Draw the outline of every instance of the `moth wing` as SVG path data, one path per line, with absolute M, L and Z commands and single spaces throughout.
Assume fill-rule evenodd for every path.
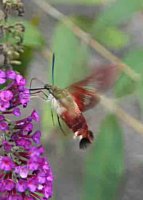
M 118 76 L 118 71 L 116 65 L 107 65 L 109 66 L 105 66 L 97 67 L 92 73 L 92 74 L 87 77 L 86 78 L 71 85 L 67 88 L 69 92 L 70 92 L 78 106 L 79 106 L 79 109 L 83 112 L 97 105 L 100 100 L 99 95 L 98 97 L 97 92 L 105 91 L 113 86 L 114 83 Z M 93 89 L 88 89 L 87 86 L 89 86 L 92 85 Z
M 116 80 L 117 80 L 119 72 L 118 71 L 117 65 L 106 65 L 102 66 L 96 67 L 96 69 L 88 76 L 82 80 L 77 82 L 76 82 L 69 87 L 71 87 L 75 85 L 78 85 L 80 87 L 85 87 L 89 85 L 92 85 L 96 90 L 97 91 L 105 91 L 112 87 Z
M 99 102 L 99 98 L 96 94 L 95 90 L 86 89 L 82 87 L 74 85 L 72 85 L 72 86 L 68 88 L 70 92 L 78 106 L 80 110 L 81 111 L 83 112 L 93 107 Z

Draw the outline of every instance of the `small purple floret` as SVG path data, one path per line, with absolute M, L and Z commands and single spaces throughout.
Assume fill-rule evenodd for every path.
M 28 178 L 27 184 L 28 188 L 31 192 L 35 192 L 38 186 L 38 183 L 36 178 L 30 178 L 29 180 Z
M 8 70 L 6 73 L 7 78 L 10 79 L 14 80 L 16 77 L 16 72 L 12 70 Z
M 2 144 L 3 146 L 5 151 L 8 152 L 10 152 L 12 147 L 12 146 L 8 141 L 4 140 L 3 139 Z
M 1 131 L 5 131 L 8 130 L 9 126 L 8 128 L 8 123 L 5 121 L 0 121 L 0 129 Z
M 0 94 L 0 99 L 5 102 L 9 102 L 13 97 L 13 93 L 9 90 L 3 90 L 5 91 L 1 91 Z
M 0 159 L 0 169 L 5 171 L 9 171 L 13 169 L 14 168 L 14 164 L 11 158 L 7 156 L 1 156 Z
M 15 173 L 17 174 L 22 178 L 27 178 L 29 171 L 29 169 L 27 165 L 22 165 L 24 166 L 17 166 L 15 169 Z
M 33 140 L 36 144 L 39 144 L 40 143 L 41 133 L 38 129 L 32 136 Z
M 21 114 L 20 108 L 17 107 L 13 109 L 13 114 L 17 117 L 19 117 Z
M 4 84 L 6 81 L 6 75 L 5 71 L 1 70 L 0 71 L 0 84 Z
M 23 76 L 19 74 L 17 74 L 16 77 L 16 83 L 20 86 L 25 86 L 26 85 L 26 81 L 24 77 L 23 79 Z
M 5 190 L 10 191 L 14 189 L 15 185 L 14 181 L 11 179 L 6 179 L 2 182 L 4 183 Z
M 34 110 L 31 115 L 32 119 L 38 122 L 40 121 L 40 118 L 38 113 Z
M 20 179 L 22 180 L 19 180 L 16 184 L 16 188 L 18 192 L 25 192 L 25 191 L 27 188 L 27 181 Z

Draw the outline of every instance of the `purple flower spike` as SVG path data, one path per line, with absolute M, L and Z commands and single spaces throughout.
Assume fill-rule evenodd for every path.
M 44 156 L 44 147 L 40 144 L 41 132 L 38 130 L 33 133 L 33 122 L 39 122 L 40 120 L 38 113 L 34 110 L 31 115 L 22 119 L 14 120 L 13 114 L 17 117 L 21 116 L 21 114 L 19 106 L 21 105 L 24 107 L 27 105 L 30 99 L 30 95 L 29 90 L 25 87 L 26 81 L 21 75 L 16 72 L 12 70 L 4 71 L 0 69 L 0 85 L 6 82 L 10 85 L 6 85 L 4 89 L 0 91 L 0 112 L 1 110 L 0 119 L 1 144 L 0 147 L 0 200 L 48 200 L 52 195 L 53 187 L 52 189 L 53 177 L 52 172 L 48 162 Z M 9 119 L 9 114 L 11 116 Z M 13 121 L 10 120 L 13 119 Z

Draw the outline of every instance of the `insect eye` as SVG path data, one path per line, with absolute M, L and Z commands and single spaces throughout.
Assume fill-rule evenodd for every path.
M 49 84 L 45 84 L 44 87 L 45 89 L 50 90 L 51 88 Z
M 48 84 L 45 84 L 44 87 L 46 90 L 48 88 Z

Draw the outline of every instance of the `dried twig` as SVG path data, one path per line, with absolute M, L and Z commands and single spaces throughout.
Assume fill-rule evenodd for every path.
M 139 133 L 143 134 L 143 123 L 142 123 L 138 120 L 127 113 L 119 106 L 118 106 L 114 100 L 115 99 L 110 99 L 103 95 L 100 95 L 101 104 L 109 111 L 114 113 L 123 121 Z

